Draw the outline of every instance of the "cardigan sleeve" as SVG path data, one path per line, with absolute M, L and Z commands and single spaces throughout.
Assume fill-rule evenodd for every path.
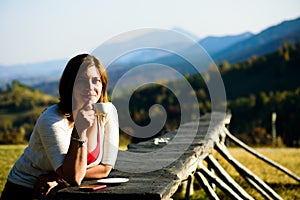
M 115 107 L 112 103 L 108 103 L 109 108 L 109 112 L 107 114 L 106 119 L 104 123 L 104 138 L 103 155 L 101 163 L 105 164 L 110 165 L 114 167 L 117 157 L 119 144 L 119 128 L 118 115 L 117 111 Z

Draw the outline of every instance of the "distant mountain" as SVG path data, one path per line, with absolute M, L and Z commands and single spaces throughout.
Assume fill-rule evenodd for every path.
M 110 80 L 110 87 L 113 87 L 120 77 L 134 67 L 150 63 L 157 63 L 168 66 L 176 70 L 182 74 L 191 74 L 195 73 L 194 67 L 184 59 L 177 55 L 164 51 L 164 49 L 174 49 L 174 52 L 187 52 L 200 62 L 199 54 L 193 52 L 194 44 L 189 44 L 183 43 L 175 39 L 168 44 L 169 38 L 161 38 L 157 40 L 157 32 L 146 31 L 138 34 L 129 34 L 117 41 L 113 40 L 102 47 L 101 51 L 96 54 L 106 65 L 105 59 L 112 51 L 111 56 L 120 49 L 124 48 L 130 49 L 131 45 L 138 46 L 145 43 L 145 38 L 149 41 L 153 41 L 154 45 L 161 45 L 162 49 L 156 48 L 144 48 L 125 53 L 111 63 L 108 72 Z M 211 36 L 198 40 L 198 44 L 202 46 L 215 62 L 220 63 L 225 60 L 231 63 L 235 63 L 243 61 L 253 56 L 260 56 L 278 50 L 281 46 L 283 42 L 288 41 L 295 42 L 300 40 L 300 18 L 292 20 L 285 21 L 277 25 L 270 27 L 255 35 L 249 32 L 236 35 L 222 36 Z M 0 66 L 0 88 L 13 80 L 18 80 L 28 85 L 40 89 L 44 92 L 53 94 L 57 94 L 57 90 L 58 80 L 67 62 L 67 59 L 63 60 L 57 60 L 28 64 L 8 66 Z M 172 29 L 189 37 L 197 42 L 198 37 L 186 30 L 177 27 Z M 166 80 L 169 75 L 165 76 Z
M 254 34 L 250 32 L 246 32 L 241 34 L 236 35 L 224 36 L 210 36 L 200 40 L 199 41 L 198 43 L 210 54 L 214 54 L 231 46 L 235 44 L 251 37 L 255 35 Z
M 247 32 L 235 35 L 215 36 L 209 36 L 202 39 L 199 38 L 199 37 L 194 34 L 179 27 L 176 27 L 170 30 L 175 31 L 184 35 L 190 38 L 195 41 L 199 44 L 210 54 L 212 54 L 220 51 L 226 48 L 243 40 L 250 38 L 251 37 L 255 35 L 251 32 Z
M 236 35 L 224 36 L 210 36 L 198 41 L 198 44 L 202 46 L 210 56 L 216 63 L 220 63 L 225 60 L 231 63 L 235 63 L 243 61 L 253 56 L 261 56 L 278 50 L 284 42 L 289 41 L 294 43 L 300 40 L 300 18 L 292 20 L 286 21 L 268 28 L 257 34 L 255 34 L 248 32 Z M 158 63 L 169 66 L 173 68 L 182 74 L 192 74 L 197 72 L 185 59 L 175 54 L 169 54 L 165 55 L 160 53 L 155 49 L 143 49 L 127 58 L 126 62 L 118 63 L 117 61 L 111 69 L 110 76 L 113 80 L 113 83 L 121 77 L 125 73 L 133 67 L 149 63 Z M 176 46 L 177 50 L 176 53 L 184 52 L 188 52 L 189 55 L 200 61 L 203 57 L 199 53 L 194 51 L 197 44 L 193 44 L 189 46 L 183 45 L 179 43 L 174 43 L 171 45 Z M 182 29 L 178 28 L 173 30 L 183 34 L 193 39 L 193 34 L 192 34 Z M 118 70 L 113 68 L 118 65 Z M 207 65 L 203 67 L 208 67 Z
M 0 66 L 0 87 L 2 87 L 6 84 L 13 80 L 17 80 L 30 86 L 43 82 L 46 82 L 56 80 L 59 78 L 67 62 L 67 60 L 55 60 L 51 61 L 41 62 L 35 63 L 23 64 L 7 66 Z
M 236 35 L 224 36 L 210 36 L 200 40 L 196 43 L 187 47 L 183 47 L 177 52 L 183 55 L 187 53 L 195 60 L 197 60 L 202 67 L 201 67 L 200 71 L 205 71 L 213 59 L 215 59 L 211 56 L 231 46 L 249 38 L 253 36 L 253 34 L 249 32 L 247 32 L 240 34 Z M 172 54 L 174 55 L 170 55 L 156 59 L 155 61 L 159 63 L 165 64 L 172 67 L 178 71 L 183 74 L 192 74 L 200 72 L 195 70 L 193 66 L 184 59 L 186 58 L 180 58 L 179 56 Z M 204 52 L 199 54 L 196 50 L 199 48 L 199 44 L 204 50 Z
M 289 41 L 294 43 L 300 40 L 300 18 L 298 18 L 293 20 L 285 21 L 279 24 L 266 29 L 259 33 L 251 37 L 234 44 L 218 52 L 211 54 L 214 60 L 218 62 L 225 60 L 231 63 L 234 63 L 238 62 L 243 61 L 253 56 L 258 56 L 273 52 L 277 50 L 281 47 L 284 42 Z

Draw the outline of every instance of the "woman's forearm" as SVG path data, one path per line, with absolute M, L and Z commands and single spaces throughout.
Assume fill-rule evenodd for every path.
M 58 168 L 57 172 L 61 178 L 62 178 L 72 185 L 80 185 L 86 173 L 87 161 L 87 149 L 86 144 L 87 143 L 83 144 L 77 140 L 73 139 L 71 139 L 69 149 L 64 161 L 63 165 L 59 168 Z M 78 135 L 76 131 L 76 128 L 73 129 L 72 137 L 76 137 L 76 139 Z
M 110 165 L 109 165 L 99 164 L 101 165 L 97 165 L 93 167 L 87 169 L 86 173 L 84 178 L 88 179 L 103 178 L 108 176 L 112 168 Z

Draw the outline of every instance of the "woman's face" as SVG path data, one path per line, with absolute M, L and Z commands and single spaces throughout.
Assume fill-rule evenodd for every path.
M 75 81 L 73 92 L 73 104 L 75 103 L 76 107 L 78 106 L 82 106 L 83 104 L 87 104 L 88 102 L 93 103 L 97 103 L 100 98 L 102 90 L 102 84 L 100 74 L 98 70 L 97 70 L 95 66 L 91 66 L 93 67 L 87 67 L 89 68 L 83 70 L 79 70 L 79 72 Z

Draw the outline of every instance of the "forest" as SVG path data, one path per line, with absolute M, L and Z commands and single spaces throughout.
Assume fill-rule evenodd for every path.
M 272 112 L 277 114 L 276 125 L 277 138 L 276 143 L 277 146 L 287 146 L 300 147 L 300 127 L 297 125 L 300 120 L 300 81 L 299 77 L 300 71 L 300 42 L 293 44 L 286 41 L 279 50 L 270 54 L 258 57 L 254 56 L 252 58 L 240 63 L 230 64 L 225 61 L 221 63 L 217 64 L 221 73 L 225 88 L 227 97 L 227 111 L 233 115 L 228 129 L 239 138 L 248 144 L 254 146 L 268 146 L 273 145 L 271 131 L 272 126 L 271 121 Z M 0 143 L 26 143 L 28 140 L 36 120 L 40 113 L 49 105 L 58 102 L 58 98 L 42 93 L 15 80 L 0 91 Z M 148 87 L 140 88 L 133 93 L 130 100 L 130 115 L 135 122 L 140 125 L 147 125 L 150 119 L 148 115 L 148 109 L 154 104 L 159 104 L 164 107 L 167 113 L 167 120 L 164 127 L 159 134 L 161 134 L 176 129 L 180 123 L 181 110 L 176 96 L 167 88 L 160 84 L 155 84 Z M 201 114 L 211 112 L 211 104 L 209 93 L 201 75 L 185 75 L 185 77 L 193 88 L 197 96 L 198 102 L 198 108 Z M 169 84 L 180 85 L 180 82 L 175 81 Z M 138 142 L 137 138 L 131 137 L 132 142 Z M 122 101 L 122 99 L 116 99 L 115 102 Z M 193 120 L 192 115 L 191 118 L 186 120 Z

